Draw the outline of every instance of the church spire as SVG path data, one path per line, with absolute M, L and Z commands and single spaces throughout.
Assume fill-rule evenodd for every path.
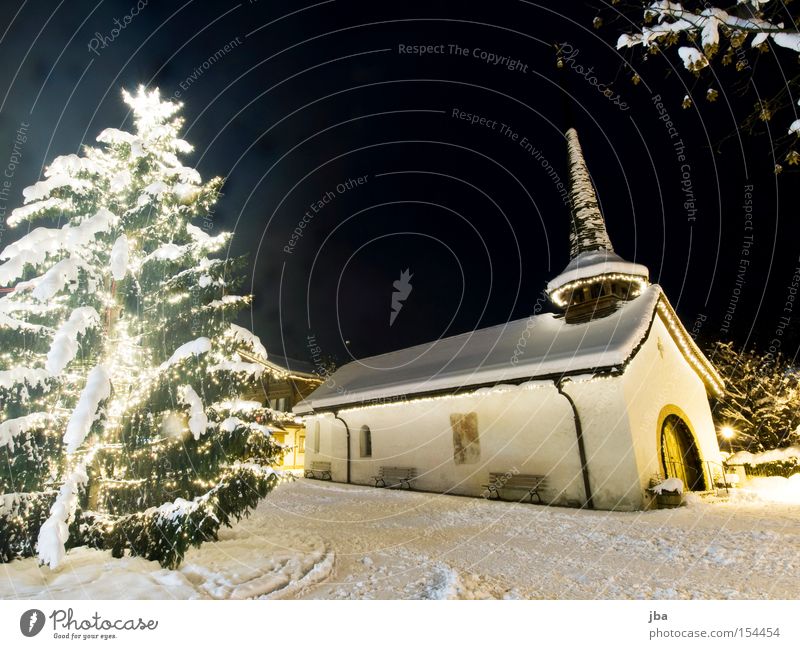
M 566 133 L 569 162 L 571 211 L 570 258 L 574 259 L 583 252 L 605 250 L 613 252 L 613 248 L 606 229 L 604 219 L 600 211 L 596 193 L 586 164 L 576 130 L 571 127 Z
M 599 206 L 595 190 L 585 162 L 576 131 L 570 128 L 566 133 L 568 148 L 571 206 L 570 261 L 564 270 L 547 284 L 547 293 L 555 305 L 563 309 L 566 324 L 582 322 L 604 317 L 614 312 L 620 303 L 633 299 L 641 293 L 648 284 L 649 271 L 645 266 L 625 261 L 615 253 L 611 244 Z

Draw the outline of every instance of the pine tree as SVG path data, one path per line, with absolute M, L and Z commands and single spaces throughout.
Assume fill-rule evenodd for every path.
M 58 156 L 46 170 L 44 179 L 23 191 L 25 205 L 13 211 L 7 223 L 12 226 L 50 217 L 58 227 L 37 227 L 0 252 L 0 285 L 10 290 L 0 302 L 0 561 L 36 554 L 53 568 L 61 564 L 66 547 L 85 544 L 157 560 L 165 567 L 178 566 L 188 547 L 215 538 L 219 528 L 247 514 L 279 481 L 271 467 L 279 458 L 281 450 L 271 439 L 267 425 L 284 416 L 237 397 L 266 369 L 239 356 L 237 351 L 267 357 L 259 338 L 230 322 L 251 298 L 235 294 L 243 261 L 211 257 L 227 245 L 229 234 L 208 234 L 222 181 L 218 177 L 203 183 L 199 173 L 179 160 L 192 149 L 180 136 L 179 104 L 161 100 L 158 92 L 140 88 L 135 96 L 123 91 L 123 99 L 133 112 L 133 133 L 109 128 L 98 135 L 99 147 L 85 147 L 82 155 Z
M 726 381 L 726 394 L 714 404 L 713 413 L 718 429 L 728 425 L 736 431 L 736 435 L 730 443 L 735 450 L 764 451 L 794 444 L 800 441 L 800 383 L 798 375 L 781 355 L 764 355 L 752 350 L 737 349 L 731 342 L 716 342 L 709 350 L 709 356 Z

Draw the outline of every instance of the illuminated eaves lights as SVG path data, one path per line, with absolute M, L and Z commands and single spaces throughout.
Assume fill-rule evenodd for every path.
M 551 292 L 550 297 L 553 303 L 560 307 L 567 306 L 567 301 L 565 297 L 574 291 L 597 284 L 603 281 L 612 281 L 626 283 L 632 285 L 632 290 L 629 297 L 637 297 L 648 285 L 647 278 L 640 275 L 636 275 L 620 273 L 606 273 L 587 278 L 571 281 Z

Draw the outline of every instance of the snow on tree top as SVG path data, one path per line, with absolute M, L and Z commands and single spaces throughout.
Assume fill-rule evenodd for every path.
M 596 194 L 582 151 L 576 129 L 569 129 L 566 134 L 569 160 L 571 213 L 570 250 L 570 258 L 573 259 L 583 252 L 602 249 L 613 251 L 612 245 L 607 233 L 604 220 L 600 211 Z
M 183 105 L 179 102 L 161 101 L 160 92 L 157 88 L 148 92 L 144 85 L 140 85 L 135 96 L 126 90 L 122 90 L 123 101 L 133 110 L 135 125 L 142 130 L 147 130 L 158 127 L 180 110 Z
M 341 405 L 479 385 L 526 379 L 562 373 L 581 373 L 624 364 L 647 333 L 662 292 L 658 285 L 652 285 L 607 317 L 583 323 L 570 324 L 550 312 L 400 350 L 352 362 L 338 369 L 331 378 L 294 409 L 296 413 L 304 414 Z M 522 355 L 514 354 L 523 335 L 527 342 Z

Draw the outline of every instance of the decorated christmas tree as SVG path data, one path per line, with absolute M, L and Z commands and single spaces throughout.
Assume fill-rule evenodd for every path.
M 203 183 L 198 172 L 180 162 L 192 147 L 178 136 L 182 125 L 179 104 L 161 100 L 158 92 L 140 88 L 136 94 L 122 93 L 133 114 L 133 132 L 107 128 L 97 137 L 100 146 L 54 159 L 41 181 L 24 190 L 24 206 L 13 211 L 7 223 L 12 227 L 48 219 L 47 227 L 36 227 L 0 252 L 0 409 L 0 561 L 36 554 L 51 567 L 59 566 L 69 546 L 87 544 L 121 556 L 127 551 L 174 568 L 189 547 L 216 538 L 217 530 L 248 513 L 280 480 L 270 466 L 279 460 L 281 449 L 271 440 L 269 425 L 284 416 L 238 397 L 266 368 L 252 361 L 267 354 L 257 336 L 231 322 L 251 297 L 235 295 L 243 260 L 212 257 L 230 241 L 227 233 L 212 235 L 212 213 L 222 182 L 218 177 Z

